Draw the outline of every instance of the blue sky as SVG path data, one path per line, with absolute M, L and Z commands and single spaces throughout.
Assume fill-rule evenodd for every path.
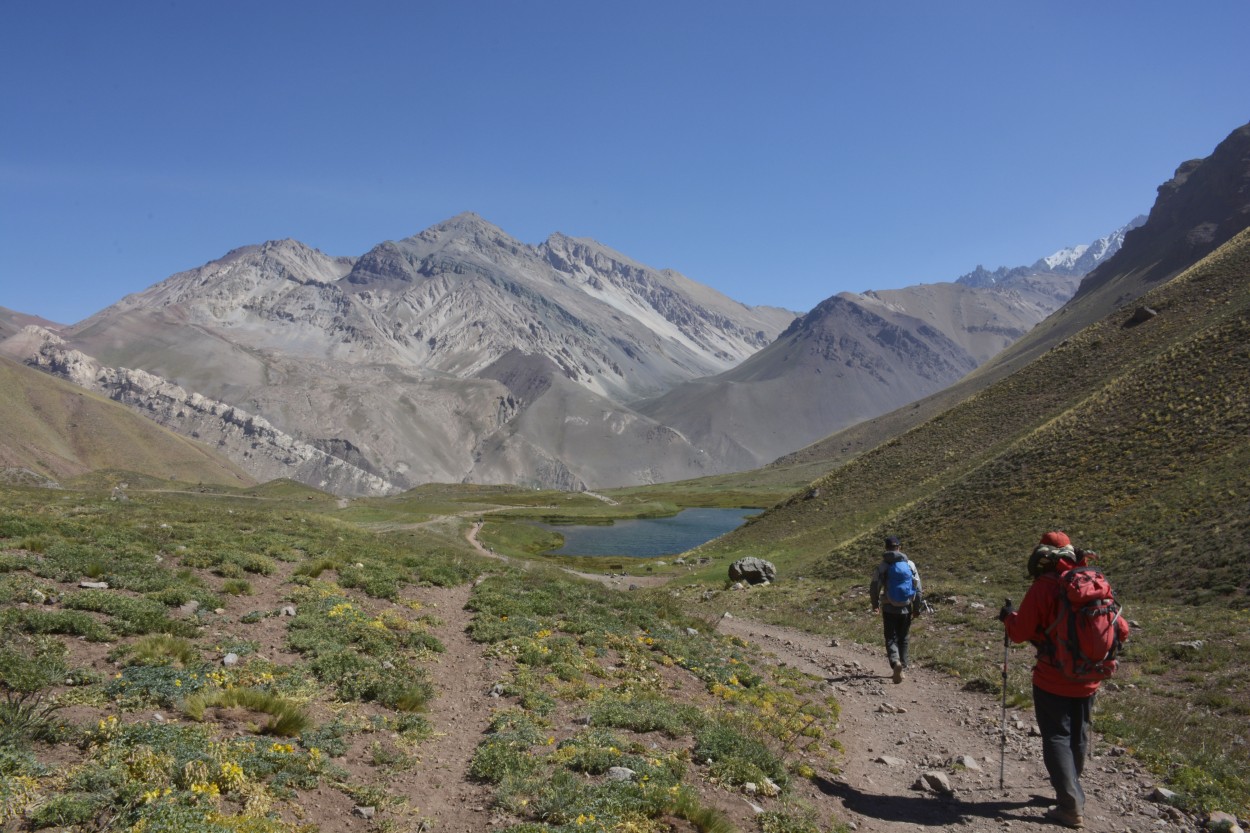
M 194 268 L 239 246 L 290 236 L 333 255 L 360 255 L 383 240 L 406 237 L 462 211 L 474 211 L 525 243 L 537 244 L 554 232 L 595 239 L 649 266 L 674 269 L 741 301 L 806 310 L 832 294 L 952 279 L 976 266 L 1018 265 L 1111 231 L 1151 206 L 1157 189 L 1184 160 L 1204 156 L 1250 116 L 1250 2 L 1215 0 L 1182 8 L 1173 2 L 769 2 L 469 0 L 450 2 L 129 2 L 6 0 L 0 39 L 0 305 L 70 324 L 181 269 Z

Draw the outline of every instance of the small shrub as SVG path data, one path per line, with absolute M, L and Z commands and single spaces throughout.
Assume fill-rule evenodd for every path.
M 788 774 L 782 761 L 760 741 L 724 723 L 712 722 L 697 733 L 694 754 L 697 759 L 712 760 L 711 775 L 721 781 L 734 787 L 749 782 L 759 782 L 766 776 L 783 789 L 788 783 Z
M 207 670 L 202 668 L 181 669 L 168 665 L 133 665 L 123 669 L 119 676 L 110 681 L 105 690 L 106 695 L 117 700 L 119 704 L 128 707 L 143 705 L 171 706 L 177 702 L 197 692 L 208 684 Z
M 724 814 L 714 808 L 705 807 L 701 805 L 696 796 L 682 789 L 674 799 L 670 811 L 673 815 L 687 820 L 701 833 L 736 833 L 737 829 Z M 779 833 L 779 831 L 766 831 L 766 833 Z
M 756 817 L 762 833 L 824 833 L 828 829 L 820 824 L 814 813 L 809 810 L 780 809 L 767 811 Z
M 79 827 L 94 828 L 93 822 L 107 809 L 109 802 L 107 796 L 91 793 L 67 793 L 53 796 L 45 803 L 36 808 L 30 817 L 30 826 L 35 829 L 40 829 L 52 827 L 73 828 Z
M 338 563 L 335 559 L 328 557 L 322 557 L 312 561 L 308 561 L 296 568 L 294 572 L 294 576 L 305 576 L 311 578 L 318 578 L 325 570 L 334 570 L 338 568 Z
M 84 612 L 72 610 L 45 610 L 32 608 L 20 609 L 9 608 L 0 613 L 0 628 L 18 630 L 33 634 L 60 634 L 74 636 L 81 636 L 92 642 L 103 642 L 111 640 L 114 636 L 111 630 Z
M 404 686 L 400 687 L 387 697 L 383 697 L 383 703 L 403 712 L 424 712 L 435 696 L 434 688 L 428 681 L 420 680 Z
M 67 594 L 63 600 L 64 607 L 71 610 L 90 611 L 109 615 L 114 629 L 121 635 L 163 633 L 186 637 L 196 635 L 196 626 L 191 622 L 169 619 L 165 606 L 151 599 L 131 597 L 112 592 L 94 591 L 84 591 Z
M 690 735 L 704 724 L 705 720 L 699 709 L 691 705 L 679 704 L 659 695 L 643 694 L 634 696 L 608 695 L 596 702 L 591 709 L 591 720 L 593 725 L 624 729 L 641 733 L 658 731 L 673 739 Z
M 475 752 L 471 762 L 469 772 L 473 778 L 490 783 L 499 784 L 506 778 L 524 778 L 537 772 L 539 768 L 539 761 L 531 755 L 527 747 L 519 746 L 500 736 L 492 736 L 480 744 Z
M 242 579 L 227 579 L 222 586 L 222 591 L 227 594 L 236 596 L 253 595 L 253 589 L 249 581 Z
M 300 734 L 300 744 L 307 749 L 317 748 L 330 757 L 337 757 L 345 754 L 347 750 L 347 744 L 345 738 L 351 734 L 351 729 L 337 719 Z
M 556 756 L 567 769 L 592 775 L 601 775 L 614 766 L 621 765 L 624 754 L 621 749 L 626 745 L 618 737 L 601 730 L 590 730 L 560 743 L 557 747 Z

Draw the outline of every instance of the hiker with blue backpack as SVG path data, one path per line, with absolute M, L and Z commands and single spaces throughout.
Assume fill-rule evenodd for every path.
M 903 681 L 908 662 L 908 640 L 911 621 L 917 610 L 921 592 L 921 582 L 915 565 L 900 549 L 900 540 L 895 536 L 887 536 L 884 543 L 886 551 L 873 574 L 870 591 L 873 612 L 882 614 L 887 657 L 893 673 L 893 682 L 897 684 Z
M 1012 643 L 1030 641 L 1038 651 L 1032 675 L 1034 711 L 1042 741 L 1043 760 L 1059 804 L 1046 813 L 1047 820 L 1067 828 L 1082 828 L 1085 797 L 1080 781 L 1089 742 L 1093 701 L 1102 681 L 1116 671 L 1116 655 L 1130 632 L 1107 578 L 1092 564 L 1097 554 L 1073 547 L 1068 536 L 1059 530 L 1046 533 L 1031 554 L 1027 571 L 1033 580 L 1017 612 L 1008 599 L 998 614 Z M 1004 699 L 1007 673 L 1004 666 Z

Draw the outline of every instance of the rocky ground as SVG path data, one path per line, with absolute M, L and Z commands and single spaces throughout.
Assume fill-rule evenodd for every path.
M 804 633 L 728 617 L 722 620 L 718 630 L 758 643 L 774 660 L 825 675 L 841 703 L 840 738 L 845 753 L 838 773 L 830 773 L 820 786 L 826 797 L 842 806 L 844 818 L 858 830 L 886 833 L 921 829 L 965 831 L 1042 831 L 1059 829 L 1041 817 L 1054 800 L 1041 759 L 1041 750 L 1031 711 L 1007 710 L 1005 756 L 1002 741 L 1003 709 L 989 694 L 963 691 L 956 679 L 921 668 L 911 668 L 902 684 L 893 684 L 881 648 L 838 642 Z M 1156 781 L 1124 751 L 1097 740 L 1083 778 L 1087 794 L 1086 830 L 1110 833 L 1132 833 L 1195 830 L 1197 822 L 1153 798 Z M 931 771 L 945 774 L 951 794 L 919 782 Z M 922 619 L 911 638 L 925 639 Z

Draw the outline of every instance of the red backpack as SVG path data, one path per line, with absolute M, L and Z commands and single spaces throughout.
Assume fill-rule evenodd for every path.
M 1122 645 L 1117 628 L 1122 606 L 1116 601 L 1113 589 L 1103 573 L 1083 560 L 1081 564 L 1059 572 L 1058 579 L 1061 590 L 1058 616 L 1046 632 L 1052 648 L 1051 662 L 1072 680 L 1084 682 L 1099 681 L 1109 678 L 1117 668 L 1116 656 Z

